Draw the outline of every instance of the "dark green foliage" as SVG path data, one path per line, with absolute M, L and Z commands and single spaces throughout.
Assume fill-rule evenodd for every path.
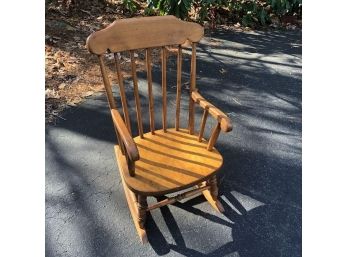
M 127 10 L 131 13 L 132 16 L 137 10 L 138 9 L 136 4 L 135 4 L 134 0 L 123 0 L 122 3 Z
M 239 22 L 244 26 L 254 27 L 257 26 L 264 26 L 271 23 L 270 15 L 274 15 L 280 18 L 283 16 L 296 14 L 301 17 L 302 0 L 147 0 L 147 7 L 144 11 L 144 15 L 174 15 L 182 19 L 187 19 L 191 10 L 196 13 L 196 18 L 198 22 L 202 23 L 206 20 L 212 24 L 225 23 L 226 21 L 235 22 Z M 137 9 L 137 7 L 134 0 L 123 0 L 123 4 L 127 10 L 129 10 L 132 15 Z
M 271 5 L 273 12 L 279 16 L 282 16 L 288 13 L 298 12 L 302 4 L 302 0 L 267 0 L 267 3 Z
M 179 18 L 183 19 L 187 18 L 189 10 L 191 9 L 192 4 L 193 0 L 178 0 L 180 1 L 172 0 L 148 0 L 148 8 L 154 8 L 158 10 L 161 15 L 165 15 L 167 14 L 174 15 Z
M 232 1 L 220 0 L 198 0 L 194 1 L 194 4 L 197 9 L 199 9 L 198 14 L 198 20 L 201 22 L 208 20 L 212 22 L 215 22 L 218 18 L 219 20 L 219 14 L 218 10 L 223 8 L 227 8 L 229 4 Z
M 234 1 L 230 4 L 229 9 L 230 7 L 231 12 L 235 12 L 237 16 L 241 21 L 242 25 L 247 26 L 253 26 L 256 24 L 260 24 L 263 26 L 270 21 L 269 15 L 265 8 L 266 6 L 264 2 L 260 2 L 251 0 L 249 0 L 244 1 Z

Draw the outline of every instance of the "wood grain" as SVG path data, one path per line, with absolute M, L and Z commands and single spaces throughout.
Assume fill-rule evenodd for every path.
M 119 146 L 115 146 L 115 153 L 117 162 L 119 169 L 123 187 L 125 192 L 126 198 L 130 211 L 136 230 L 139 236 L 142 243 L 144 243 L 148 242 L 147 235 L 145 230 L 144 227 L 140 227 L 139 220 L 139 215 L 138 211 L 137 200 L 135 194 L 127 187 L 123 174 L 128 173 L 127 168 L 127 164 L 125 163 L 125 159 L 120 150 Z
M 180 127 L 180 109 L 181 93 L 181 89 L 182 79 L 181 81 L 182 75 L 182 49 L 181 45 L 178 46 L 177 65 L 177 85 L 176 104 L 176 112 L 175 125 L 175 129 L 178 131 Z
M 146 196 L 142 195 L 137 195 L 137 199 L 138 213 L 138 219 L 139 227 L 143 229 L 144 229 L 146 220 L 146 214 L 148 205 L 147 202 Z
M 212 178 L 207 182 L 203 182 L 201 186 L 210 185 L 210 188 L 202 192 L 204 196 L 209 203 L 216 211 L 221 213 L 224 212 L 224 208 L 220 201 L 217 198 L 218 188 L 216 178 L 216 176 L 212 176 Z M 215 178 L 215 182 L 212 183 L 211 181 L 214 180 Z M 211 188 L 213 187 L 214 189 Z
M 207 141 L 197 142 L 198 135 L 190 135 L 186 129 L 181 129 L 177 131 L 173 128 L 169 128 L 165 134 L 162 130 L 156 130 L 155 134 L 148 133 L 144 134 L 144 138 L 136 137 L 134 140 L 140 153 L 140 159 L 135 164 L 135 176 L 131 177 L 128 173 L 124 174 L 126 183 L 131 190 L 142 195 L 161 195 L 185 189 L 207 179 L 218 171 L 222 164 L 223 159 L 219 152 L 214 148 L 210 151 L 207 150 Z
M 199 94 L 197 90 L 191 93 L 191 97 L 193 100 L 195 102 L 204 109 L 209 108 L 209 112 L 221 125 L 221 127 L 222 131 L 227 132 L 231 131 L 233 127 L 232 128 L 232 123 L 228 116 L 219 109 L 206 100 L 204 97 Z
M 163 102 L 162 109 L 162 121 L 163 131 L 166 132 L 167 126 L 167 72 L 166 68 L 167 64 L 167 56 L 166 49 L 167 48 L 163 47 L 161 49 L 161 54 L 162 54 L 161 58 L 162 66 L 162 104 Z
M 117 110 L 113 109 L 111 110 L 112 118 L 113 122 L 123 143 L 130 160 L 134 162 L 135 161 L 139 160 L 139 153 L 136 145 L 127 128 L 122 118 Z
M 232 130 L 232 124 L 229 118 L 221 111 L 202 97 L 198 92 L 196 86 L 196 43 L 203 37 L 203 28 L 196 23 L 182 21 L 172 16 L 162 16 L 125 19 L 116 21 L 106 28 L 92 34 L 87 40 L 87 47 L 90 52 L 98 55 L 99 62 L 114 126 L 119 145 L 115 147 L 116 157 L 128 205 L 138 234 L 142 242 L 147 242 L 145 228 L 146 212 L 196 194 L 202 193 L 210 204 L 218 211 L 222 212 L 223 208 L 218 199 L 218 189 L 215 175 L 222 165 L 224 159 L 214 146 L 221 130 L 227 132 Z M 167 53 L 166 46 L 178 45 L 175 128 L 167 128 Z M 139 136 L 133 139 L 131 133 L 130 120 L 119 57 L 117 52 L 130 51 L 131 66 Z M 134 50 L 145 49 L 150 123 L 150 132 L 144 134 Z M 189 118 L 188 129 L 180 129 L 180 112 L 182 77 L 182 47 L 188 44 L 192 46 L 190 78 Z M 162 52 L 161 62 L 162 70 L 162 129 L 155 130 L 155 122 L 154 103 L 152 83 L 152 59 L 151 52 L 154 47 L 160 47 Z M 106 68 L 101 55 L 109 51 L 114 53 L 115 63 L 119 84 L 124 120 L 117 110 Z M 198 188 L 168 198 L 149 207 L 147 207 L 146 196 L 161 196 L 198 186 Z M 203 137 L 208 113 L 218 121 L 208 142 Z M 204 109 L 199 134 L 195 134 L 194 124 L 195 112 L 195 104 Z
M 141 107 L 139 93 L 138 85 L 138 81 L 136 73 L 136 67 L 134 55 L 134 50 L 130 51 L 131 65 L 132 77 L 134 88 L 134 94 L 136 105 L 136 110 L 137 120 L 139 135 L 142 139 L 143 137 L 143 127 L 142 120 Z
M 102 75 L 103 80 L 105 89 L 106 90 L 107 98 L 110 109 L 116 109 L 116 103 L 113 95 L 109 78 L 105 68 L 105 63 L 104 65 L 103 57 L 99 55 L 98 58 Z
M 202 116 L 200 128 L 198 139 L 199 142 L 201 142 L 203 137 L 206 121 L 209 113 L 209 107 L 205 109 L 203 114 Z
M 151 49 L 146 49 L 146 67 L 147 73 L 148 89 L 149 107 L 150 125 L 150 130 L 153 135 L 155 130 L 154 119 L 154 103 L 152 89 L 152 69 L 151 65 L 152 61 L 151 53 Z
M 202 193 L 204 191 L 205 191 L 209 190 L 210 186 L 208 185 L 204 185 L 206 186 L 199 187 L 192 190 L 188 191 L 184 193 L 179 194 L 175 196 L 167 198 L 148 207 L 147 209 L 148 211 L 170 204 L 172 204 L 183 199 L 194 196 L 194 195 Z
M 216 126 L 215 126 L 213 130 L 207 146 L 207 150 L 210 151 L 212 150 L 216 142 L 218 137 L 221 130 L 220 122 L 219 124 L 218 122 Z
M 192 50 L 191 61 L 190 80 L 190 95 L 196 88 L 196 43 L 192 43 Z M 194 113 L 195 115 L 194 103 L 195 103 L 191 97 L 190 96 L 189 103 L 189 128 L 188 126 L 189 132 L 190 134 L 194 134 Z
M 117 72 L 119 88 L 121 98 L 122 108 L 124 116 L 125 121 L 129 132 L 131 133 L 131 127 L 128 109 L 127 102 L 123 80 L 123 77 L 122 72 L 120 66 L 120 61 L 117 53 L 114 54 L 114 55 L 116 71 Z
M 86 43 L 88 49 L 91 53 L 100 55 L 106 53 L 108 50 L 112 52 L 119 52 L 127 50 L 133 50 L 143 48 L 150 48 L 168 45 L 174 45 L 183 44 L 187 41 L 194 42 L 198 42 L 203 36 L 204 31 L 203 27 L 196 23 L 182 21 L 173 16 L 155 16 L 153 17 L 147 17 L 123 19 L 117 20 L 105 28 L 94 33 L 89 36 Z

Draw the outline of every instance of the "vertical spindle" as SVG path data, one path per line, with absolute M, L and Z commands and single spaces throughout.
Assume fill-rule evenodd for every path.
M 191 93 L 195 90 L 196 86 L 196 43 L 193 42 L 192 45 L 191 67 L 190 78 L 190 91 L 189 110 L 189 132 L 190 134 L 194 134 L 194 102 L 191 96 Z
M 146 62 L 147 72 L 148 88 L 149 104 L 150 122 L 150 129 L 152 134 L 155 134 L 154 115 L 154 103 L 152 89 L 152 75 L 151 64 L 152 60 L 151 55 L 151 49 L 147 48 L 146 51 Z
M 162 111 L 162 119 L 163 131 L 166 132 L 167 128 L 167 78 L 166 74 L 167 58 L 166 48 L 164 47 L 161 48 L 162 58 L 162 98 L 163 102 Z
M 130 122 L 126 96 L 125 91 L 123 80 L 123 76 L 120 65 L 120 61 L 118 55 L 118 53 L 114 53 L 115 64 L 118 78 L 118 81 L 121 99 L 122 104 L 122 108 L 126 125 L 130 133 L 131 133 L 131 127 Z
M 136 105 L 136 111 L 138 127 L 139 134 L 140 138 L 143 138 L 143 128 L 141 111 L 141 107 L 139 94 L 138 85 L 138 81 L 136 73 L 136 67 L 134 55 L 134 51 L 132 49 L 130 52 L 131 64 L 132 76 L 134 88 L 134 94 Z
M 180 110 L 181 92 L 181 85 L 182 63 L 182 49 L 181 45 L 178 46 L 177 65 L 177 86 L 176 105 L 176 114 L 175 125 L 175 129 L 178 131 L 180 127 Z

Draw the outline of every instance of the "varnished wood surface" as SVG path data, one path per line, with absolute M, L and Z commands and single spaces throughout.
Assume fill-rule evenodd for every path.
M 167 198 L 150 206 L 148 206 L 147 210 L 149 211 L 164 206 L 175 203 L 176 202 L 186 198 L 191 197 L 195 195 L 200 194 L 203 192 L 208 190 L 208 192 L 210 187 L 209 185 L 205 185 L 205 186 L 198 187 L 192 190 L 188 191 L 184 193 L 179 194 L 172 197 Z
M 192 46 L 191 64 L 190 77 L 190 93 L 191 93 L 196 90 L 196 43 L 193 43 Z M 189 103 L 189 117 L 188 126 L 189 132 L 190 134 L 194 134 L 194 121 L 195 107 L 195 103 L 191 97 L 190 96 Z
M 200 128 L 198 139 L 199 142 L 201 142 L 203 137 L 205 126 L 208 115 L 209 111 L 208 113 L 208 109 L 207 107 L 204 111 L 203 115 L 202 116 Z
M 222 112 L 203 98 L 196 90 L 196 43 L 203 37 L 203 27 L 195 23 L 182 21 L 172 16 L 155 17 L 136 18 L 117 20 L 106 28 L 92 34 L 87 40 L 87 46 L 90 52 L 98 55 L 101 70 L 119 146 L 115 146 L 116 156 L 127 200 L 136 229 L 143 243 L 147 240 L 144 225 L 147 211 L 180 200 L 184 197 L 202 193 L 213 207 L 220 212 L 224 210 L 217 198 L 218 190 L 215 175 L 223 163 L 223 158 L 214 146 L 221 130 L 226 132 L 232 130 L 232 125 L 228 117 Z M 175 128 L 167 128 L 167 99 L 167 62 L 166 49 L 167 45 L 178 45 L 177 68 L 177 86 Z M 134 89 L 139 136 L 133 139 L 131 134 L 130 121 L 120 62 L 117 53 L 130 50 L 131 67 Z M 150 131 L 144 135 L 134 53 L 135 49 L 146 49 L 146 65 L 148 85 L 148 93 L 150 125 Z M 192 45 L 191 69 L 190 74 L 189 121 L 188 129 L 180 129 L 180 111 L 182 60 L 182 45 L 188 43 Z M 162 98 L 163 102 L 162 111 L 162 129 L 155 130 L 155 122 L 154 103 L 152 85 L 152 63 L 151 52 L 154 47 L 160 47 L 162 51 Z M 116 69 L 119 83 L 122 107 L 125 119 L 123 120 L 116 108 L 116 103 L 112 93 L 110 81 L 101 55 L 109 51 L 114 53 Z M 148 208 L 146 201 L 146 196 L 162 196 L 166 194 L 173 193 L 200 185 L 201 187 L 164 200 Z M 204 129 L 208 114 L 212 115 L 218 122 L 208 142 L 203 137 Z M 201 123 L 199 135 L 195 135 L 194 124 L 194 110 L 196 104 L 205 109 Z
M 211 152 L 207 150 L 207 141 L 203 139 L 202 142 L 198 142 L 198 135 L 190 135 L 186 129 L 181 129 L 177 131 L 173 128 L 169 128 L 165 134 L 162 129 L 155 131 L 155 134 L 148 133 L 144 134 L 144 138 L 136 137 L 134 140 L 139 151 L 140 159 L 135 164 L 135 176 L 131 177 L 128 172 L 123 174 L 127 185 L 135 192 L 145 195 L 161 195 L 185 189 L 205 180 L 217 172 L 222 165 L 223 159 L 219 152 L 214 147 Z
M 128 155 L 131 161 L 135 161 L 139 159 L 139 153 L 136 145 L 127 128 L 122 118 L 117 110 L 113 109 L 111 110 L 112 118 L 113 122 L 117 129 L 119 135 L 125 148 Z
M 221 203 L 217 198 L 217 195 L 215 196 L 212 194 L 211 189 L 210 187 L 209 189 L 205 190 L 202 192 L 205 198 L 212 207 L 218 212 L 224 212 L 225 210 Z M 203 186 L 207 185 L 207 182 L 204 182 L 200 185 Z M 217 185 L 215 185 L 217 191 Z
M 122 184 L 125 192 L 126 198 L 131 214 L 136 230 L 139 236 L 142 243 L 146 243 L 148 241 L 146 232 L 144 228 L 140 226 L 139 221 L 139 213 L 135 193 L 130 190 L 129 189 L 125 183 L 124 177 L 123 174 L 128 173 L 127 169 L 127 165 L 125 161 L 125 159 L 120 150 L 119 146 L 115 146 L 115 152 L 116 158 L 120 171 L 120 175 L 122 180 Z
M 163 131 L 166 132 L 167 126 L 167 68 L 166 70 L 167 64 L 167 51 L 165 47 L 163 47 L 161 48 L 162 56 L 161 55 L 162 62 L 162 104 L 162 121 Z
M 124 85 L 123 81 L 123 77 L 122 72 L 120 66 L 120 61 L 118 56 L 116 52 L 114 55 L 116 69 L 117 73 L 119 88 L 120 93 L 121 97 L 122 107 L 125 121 L 129 132 L 131 133 L 131 128 L 129 115 L 127 103 L 127 99 L 126 97 Z
M 182 21 L 173 16 L 156 16 L 152 17 L 147 17 L 123 19 L 117 20 L 104 29 L 95 32 L 88 37 L 87 42 L 87 47 L 90 52 L 99 55 L 105 53 L 108 49 L 112 52 L 119 52 L 127 50 L 133 50 L 143 48 L 147 48 L 158 47 L 168 45 L 174 45 L 183 44 L 188 40 L 192 42 L 198 42 L 203 36 L 204 31 L 203 27 L 196 23 Z
M 210 137 L 207 148 L 209 152 L 210 151 L 213 149 L 213 148 L 215 144 L 220 133 L 221 129 L 220 123 L 217 123 L 217 124 L 214 128 Z
M 110 81 L 108 77 L 108 75 L 106 71 L 104 62 L 102 56 L 98 56 L 98 58 L 102 75 L 103 80 L 105 89 L 106 90 L 107 98 L 110 109 L 116 109 L 116 104 L 112 91 Z
M 134 87 L 134 94 L 136 105 L 136 110 L 137 120 L 139 135 L 142 139 L 143 135 L 143 130 L 142 117 L 140 100 L 139 93 L 138 85 L 138 81 L 136 73 L 136 66 L 135 62 L 134 51 L 130 51 L 131 64 L 132 76 L 133 83 Z
M 146 67 L 147 73 L 148 91 L 149 107 L 150 127 L 151 133 L 153 134 L 155 130 L 155 121 L 154 106 L 154 102 L 152 90 L 152 63 L 151 49 L 146 49 Z
M 228 132 L 232 130 L 232 123 L 228 116 L 216 107 L 209 102 L 196 90 L 191 93 L 191 97 L 193 100 L 195 102 L 204 109 L 209 109 L 209 113 L 216 119 L 221 123 L 221 130 L 225 132 Z
M 179 130 L 180 126 L 180 107 L 181 95 L 182 71 L 182 48 L 179 44 L 178 48 L 177 63 L 177 86 L 176 105 L 176 112 L 175 125 L 175 129 L 178 130 Z

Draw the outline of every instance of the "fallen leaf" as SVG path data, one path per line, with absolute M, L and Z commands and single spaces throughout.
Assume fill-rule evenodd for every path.
M 71 99 L 66 103 L 71 106 L 76 106 L 76 104 L 80 103 L 82 99 L 78 97 L 76 98 Z
M 59 99 L 60 98 L 57 92 L 53 89 L 46 89 L 45 92 L 45 98 L 48 99 L 52 98 L 57 99 Z
M 187 89 L 187 91 L 190 87 L 190 83 L 189 82 L 185 82 L 184 84 L 183 82 L 184 89 Z
M 223 74 L 227 72 L 228 71 L 223 68 L 222 68 L 218 71 L 222 74 Z
M 83 97 L 87 97 L 93 95 L 94 93 L 94 91 L 88 91 L 82 94 Z
M 64 89 L 66 85 L 65 83 L 61 83 L 58 87 L 60 90 Z

